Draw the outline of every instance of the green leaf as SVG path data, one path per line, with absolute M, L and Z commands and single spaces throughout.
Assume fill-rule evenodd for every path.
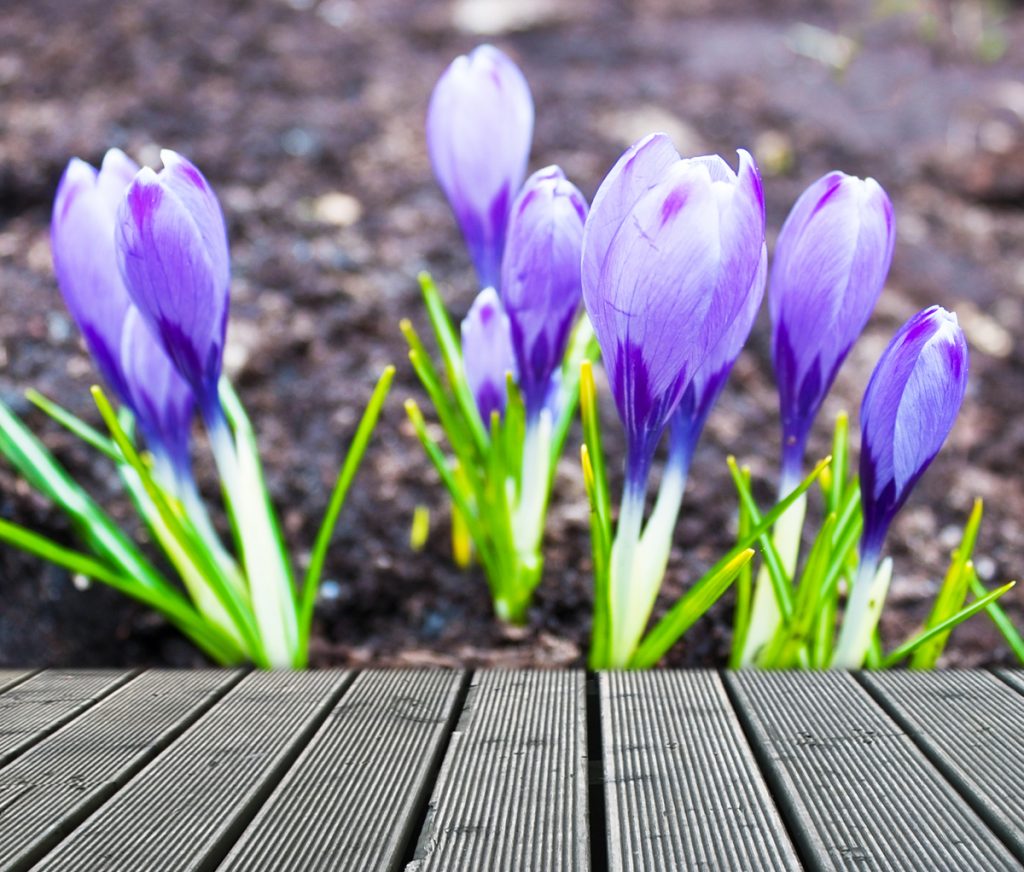
M 834 432 L 832 451 L 833 462 L 831 466 L 832 478 L 832 485 L 828 494 L 828 509 L 830 513 L 838 514 L 844 498 L 848 465 L 849 422 L 847 413 L 843 410 L 837 416 Z
M 986 608 L 987 613 L 1019 661 L 1024 665 L 1024 640 L 1006 613 L 998 603 L 992 602 Z M 970 576 L 970 584 L 973 595 L 979 598 L 985 597 L 989 593 L 987 589 L 981 582 L 972 566 Z
M 301 668 L 305 666 L 308 658 L 308 646 L 317 592 L 327 551 L 347 494 L 367 448 L 393 381 L 395 370 L 393 366 L 387 366 L 381 375 L 361 419 L 336 481 L 327 510 L 317 535 L 302 589 L 299 616 Z
M 177 593 L 174 586 L 147 560 L 139 549 L 73 479 L 46 448 L 10 410 L 5 403 L 0 402 L 0 451 L 32 487 L 51 500 L 68 515 L 77 533 L 93 552 L 108 563 L 119 568 L 123 575 L 135 579 L 139 584 L 165 595 Z
M 112 441 L 76 416 L 69 412 L 34 389 L 30 389 L 25 392 L 26 398 L 50 417 L 82 441 L 89 445 L 115 463 L 123 463 L 123 459 Z
M 784 569 L 781 558 L 769 530 L 765 529 L 764 533 L 759 538 L 759 543 L 782 620 L 787 622 L 792 612 L 792 599 L 791 582 Z M 730 457 L 727 461 L 732 479 L 739 495 L 741 503 L 750 516 L 751 522 L 757 529 L 762 526 L 762 516 L 749 487 L 745 482 L 734 458 Z M 827 467 L 826 463 L 820 466 L 819 474 Z
M 959 544 L 954 554 L 931 611 L 925 623 L 925 628 L 929 629 L 936 626 L 961 609 L 966 598 L 970 579 L 968 567 L 975 546 L 983 512 L 983 502 L 976 499 Z M 914 669 L 933 669 L 946 646 L 949 632 L 935 635 L 929 642 L 919 646 L 911 658 L 910 667 Z
M 164 593 L 145 586 L 132 579 L 123 576 L 107 565 L 90 556 L 69 549 L 18 525 L 0 519 L 0 540 L 72 572 L 101 582 L 159 611 L 212 658 L 222 665 L 233 665 L 246 659 L 244 654 L 227 635 L 208 623 L 175 591 Z
M 604 540 L 611 544 L 611 511 L 609 489 L 604 452 L 602 446 L 596 389 L 591 361 L 584 361 L 580 368 L 580 395 L 579 400 L 583 425 L 584 444 L 587 448 L 593 473 L 594 506 L 604 533 Z
M 610 558 L 611 544 L 608 538 L 609 532 L 599 515 L 595 476 L 587 445 L 582 445 L 581 450 L 581 461 L 583 468 L 585 486 L 590 508 L 589 517 L 592 542 L 593 568 L 593 620 L 590 651 L 590 665 L 592 669 L 602 668 L 608 659 L 610 647 Z
M 489 441 L 486 429 L 477 409 L 475 400 L 465 376 L 461 352 L 461 346 L 438 291 L 430 275 L 423 271 L 418 277 L 427 311 L 433 329 L 445 364 L 446 373 L 458 405 L 481 455 L 486 455 Z
M 193 599 L 205 618 L 227 632 L 233 630 L 248 648 L 251 658 L 259 665 L 265 665 L 261 642 L 248 603 L 243 601 L 234 587 L 226 582 L 206 545 L 191 527 L 180 508 L 164 491 L 154 479 L 120 425 L 117 416 L 102 390 L 96 385 L 92 389 L 93 397 L 114 441 L 126 462 L 139 477 L 146 494 L 155 508 L 160 524 L 151 527 L 168 557 L 178 570 Z
M 692 611 L 696 603 L 704 601 L 700 595 L 693 593 L 703 585 L 714 585 L 722 583 L 726 569 L 735 565 L 737 574 L 745 563 L 736 564 L 737 558 L 746 551 L 765 534 L 785 511 L 810 488 L 830 462 L 831 458 L 825 458 L 817 464 L 808 476 L 792 491 L 763 516 L 751 514 L 751 519 L 755 526 L 698 581 L 684 598 L 676 603 L 645 638 L 630 662 L 638 666 L 653 665 L 659 660 L 690 626 L 694 618 Z M 729 457 L 730 467 L 735 468 L 735 458 Z
M 750 626 L 753 591 L 753 582 L 752 563 L 746 563 L 736 578 L 736 599 L 734 613 L 734 630 L 729 665 L 730 669 L 739 669 L 742 664 L 743 652 Z M 741 501 L 738 514 L 738 535 L 741 540 L 748 536 L 752 526 L 749 512 Z M 750 468 L 745 466 L 741 471 L 745 483 L 749 489 L 751 478 Z
M 897 648 L 881 660 L 880 668 L 892 668 L 920 647 L 941 634 L 947 633 L 956 626 L 987 607 L 1015 586 L 1016 582 L 1012 581 L 966 606 L 950 617 L 933 627 L 926 630 Z
M 818 533 L 797 586 L 792 617 L 787 621 L 783 621 L 773 639 L 764 649 L 757 665 L 767 669 L 784 669 L 796 667 L 808 662 L 810 658 L 805 650 L 819 609 L 820 598 L 832 553 L 834 529 L 837 523 L 837 516 L 830 513 Z
M 643 640 L 629 661 L 629 669 L 639 669 L 653 667 L 674 643 L 718 600 L 742 569 L 749 564 L 755 552 L 749 548 L 740 552 L 723 565 L 702 577 L 672 608 L 666 618 L 672 617 L 670 621 L 662 620 Z

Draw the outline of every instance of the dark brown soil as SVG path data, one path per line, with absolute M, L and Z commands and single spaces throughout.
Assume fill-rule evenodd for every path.
M 314 659 L 317 664 L 579 665 L 585 651 L 590 609 L 587 515 L 574 447 L 562 464 L 549 525 L 548 568 L 525 631 L 503 631 L 492 618 L 482 577 L 452 568 L 444 495 L 403 417 L 401 401 L 421 394 L 406 362 L 397 320 L 406 315 L 425 330 L 414 276 L 431 269 L 456 313 L 465 312 L 474 290 L 467 257 L 426 160 L 422 128 L 430 87 L 450 59 L 486 38 L 518 58 L 534 90 L 539 119 L 532 167 L 558 162 L 589 196 L 623 147 L 653 129 L 666 130 L 685 154 L 752 148 L 765 174 L 772 237 L 801 187 L 832 167 L 880 179 L 896 202 L 899 238 L 891 280 L 870 326 L 841 375 L 826 412 L 856 408 L 868 373 L 894 327 L 917 309 L 934 302 L 956 309 L 973 348 L 970 392 L 954 434 L 894 528 L 889 545 L 898 571 L 884 625 L 888 640 L 899 639 L 922 619 L 973 497 L 984 496 L 988 510 L 978 548 L 978 570 L 989 582 L 1019 576 L 1024 538 L 1024 495 L 1021 490 L 1024 291 L 1024 10 L 985 2 L 917 3 L 631 0 L 419 0 L 209 0 L 205 2 L 5 0 L 0 15 L 0 395 L 21 410 L 59 456 L 128 523 L 109 468 L 24 404 L 21 391 L 32 385 L 88 417 L 91 370 L 53 281 L 47 233 L 50 202 L 62 168 L 72 154 L 96 162 L 110 145 L 156 164 L 158 146 L 174 147 L 198 162 L 219 192 L 230 224 L 236 278 L 228 366 L 258 428 L 274 496 L 296 554 L 308 554 L 333 476 L 378 372 L 390 361 L 398 365 L 396 388 L 349 503 L 326 569 L 337 596 L 319 607 Z M 99 586 L 80 592 L 63 572 L 6 549 L 0 552 L 0 664 L 199 664 L 202 659 L 157 617 Z M 709 427 L 697 458 L 664 593 L 673 598 L 729 544 L 735 502 L 723 463 L 727 451 L 750 463 L 764 499 L 772 493 L 778 442 L 766 323 L 761 322 Z M 67 524 L 4 468 L 0 473 L 0 514 L 71 542 Z M 668 657 L 671 664 L 721 664 L 728 644 L 731 601 L 725 601 Z M 1009 652 L 983 617 L 954 633 L 947 665 L 1007 664 Z M 427 549 L 417 555 L 407 545 L 411 514 L 418 503 L 431 507 L 435 525 Z M 1023 595 L 1013 592 L 1008 607 L 1024 625 Z M 813 448 L 823 454 L 828 432 L 823 418 Z M 608 450 L 622 450 L 610 413 Z M 201 474 L 209 487 L 209 462 L 201 451 Z

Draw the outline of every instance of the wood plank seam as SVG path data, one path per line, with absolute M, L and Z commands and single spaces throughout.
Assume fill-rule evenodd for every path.
M 768 787 L 786 831 L 802 865 L 809 869 L 815 868 L 816 851 L 807 839 L 807 831 L 800 823 L 800 813 L 783 781 L 771 764 L 768 754 L 768 748 L 760 743 L 752 719 L 740 703 L 736 689 L 732 682 L 726 679 L 725 670 L 717 670 L 720 677 L 733 712 L 739 723 L 748 746 L 762 778 Z
M 1011 853 L 1024 863 L 1024 855 L 1018 843 L 1008 837 L 1005 821 L 994 815 L 989 807 L 974 791 L 969 783 L 954 769 L 950 766 L 948 761 L 922 733 L 920 725 L 907 718 L 880 687 L 874 685 L 868 677 L 861 673 L 854 673 L 854 677 L 881 708 L 901 727 L 912 742 L 931 763 L 967 806 L 973 809 Z M 1022 700 L 1022 714 L 1024 714 L 1024 700 Z
M 5 766 L 71 722 L 105 698 L 128 683 L 142 673 L 142 669 L 125 670 L 101 690 L 96 691 L 89 699 L 75 699 L 82 704 L 77 708 L 61 715 L 16 746 L 0 751 L 0 766 Z M 0 696 L 0 703 L 8 701 L 13 696 L 26 691 L 26 687 L 31 681 L 43 678 L 51 674 L 73 674 L 75 670 L 55 670 L 43 670 L 8 688 Z M 115 675 L 119 670 L 110 670 L 111 675 Z
M 430 775 L 425 779 L 416 803 L 416 811 L 411 815 L 404 848 L 397 854 L 401 859 L 393 868 L 401 871 L 414 862 L 419 840 L 427 825 L 427 821 L 430 811 L 430 801 L 442 766 L 463 714 L 475 670 L 465 669 L 456 699 L 449 716 L 445 728 L 445 738 L 437 745 L 430 767 Z
M 175 727 L 142 753 L 115 776 L 105 781 L 105 788 L 79 805 L 60 820 L 59 824 L 43 835 L 20 859 L 5 866 L 5 872 L 24 872 L 40 861 L 108 801 L 152 760 L 170 746 L 190 727 L 221 700 L 246 674 L 247 670 L 239 669 L 234 679 L 228 681 L 221 687 L 209 692 L 209 696 Z M 77 722 L 85 723 L 77 717 L 47 739 L 54 742 L 65 732 L 74 730 Z M 116 693 L 128 690 L 147 673 L 143 672 L 120 687 L 105 700 L 110 703 Z M 33 747 L 34 754 L 45 750 L 45 742 Z M 15 763 L 16 766 L 29 757 L 25 757 Z M 0 778 L 4 770 L 0 769 Z
M 608 872 L 610 867 L 607 837 L 607 810 L 605 800 L 605 790 L 604 751 L 601 724 L 601 694 L 599 673 L 588 670 L 586 677 L 586 710 L 586 748 L 588 760 L 588 802 L 587 813 L 591 872 Z

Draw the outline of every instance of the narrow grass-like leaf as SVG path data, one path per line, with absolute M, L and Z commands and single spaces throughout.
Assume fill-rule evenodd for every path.
M 42 411 L 82 441 L 89 445 L 115 463 L 121 463 L 122 459 L 113 442 L 76 416 L 34 389 L 30 389 L 25 392 L 26 398 Z
M 925 622 L 925 628 L 929 629 L 941 623 L 962 608 L 967 595 L 971 573 L 967 569 L 972 556 L 983 514 L 983 504 L 981 499 L 976 499 L 961 538 L 961 542 L 955 551 L 948 570 L 934 602 L 932 610 Z M 949 636 L 948 632 L 937 635 L 917 648 L 912 655 L 909 667 L 915 669 L 933 669 L 944 649 Z
M 64 547 L 38 534 L 10 522 L 0 520 L 0 540 L 71 572 L 94 579 L 157 610 L 213 659 L 223 665 L 233 665 L 244 660 L 245 656 L 229 637 L 201 618 L 192 607 L 177 591 L 163 592 L 149 588 L 123 576 L 107 565 L 90 556 Z
M 755 552 L 749 548 L 740 552 L 718 569 L 711 571 L 699 580 L 684 596 L 680 598 L 665 617 L 642 641 L 629 661 L 629 669 L 639 669 L 653 667 L 664 655 L 717 600 L 728 588 L 742 568 L 749 563 Z
M 739 669 L 742 664 L 743 651 L 750 626 L 753 586 L 752 562 L 748 562 L 742 568 L 736 578 L 736 597 L 733 622 L 734 630 L 729 665 L 730 669 Z M 741 540 L 748 536 L 752 525 L 749 512 L 741 500 L 738 515 L 738 536 Z M 749 467 L 744 466 L 741 471 L 746 485 L 750 488 L 751 474 Z
M 806 478 L 792 491 L 763 516 L 751 514 L 753 528 L 701 578 L 684 598 L 676 603 L 643 640 L 630 664 L 639 666 L 655 664 L 692 624 L 693 617 L 691 613 L 695 603 L 701 601 L 700 596 L 694 593 L 700 586 L 712 582 L 721 583 L 725 568 L 735 566 L 737 574 L 746 562 L 736 560 L 765 534 L 792 503 L 805 493 L 818 478 L 831 461 L 829 456 L 818 463 Z M 729 461 L 732 468 L 736 466 L 734 458 L 730 457 Z M 690 602 L 682 601 L 692 595 Z M 643 657 L 637 660 L 642 649 Z
M 592 365 L 589 360 L 583 362 L 580 367 L 580 405 L 583 428 L 584 443 L 587 447 L 593 472 L 594 492 L 594 507 L 604 531 L 604 539 L 611 543 L 611 512 L 608 480 L 600 430 L 597 398 Z
M 849 437 L 848 414 L 843 411 L 837 415 L 833 439 L 832 453 L 833 461 L 831 466 L 832 478 L 832 485 L 828 493 L 828 511 L 838 515 L 842 504 L 846 488 L 846 480 L 848 465 L 848 451 Z
M 242 601 L 237 591 L 221 576 L 215 560 L 197 534 L 192 530 L 179 506 L 171 500 L 155 480 L 121 427 L 115 412 L 101 389 L 95 385 L 92 389 L 93 397 L 114 441 L 126 462 L 138 475 L 147 495 L 158 513 L 162 526 L 151 528 L 180 574 L 193 599 L 206 618 L 217 625 L 225 621 L 233 628 L 248 647 L 253 660 L 260 666 L 268 665 L 263 654 L 262 644 L 247 603 Z M 223 617 L 213 610 L 212 602 L 218 605 Z
M 1010 618 L 998 603 L 992 602 L 986 608 L 987 613 L 1002 635 L 1016 657 L 1024 666 L 1024 639 L 1014 625 Z M 972 567 L 970 574 L 970 584 L 973 595 L 979 599 L 990 593 L 977 576 Z
M 50 499 L 68 515 L 79 536 L 99 556 L 122 571 L 123 575 L 163 595 L 175 591 L 174 587 L 143 555 L 135 545 L 108 516 L 68 474 L 41 442 L 10 410 L 4 403 L 0 402 L 0 450 L 32 487 Z
M 786 669 L 805 664 L 810 660 L 806 647 L 819 610 L 821 593 L 832 555 L 834 529 L 837 522 L 837 516 L 833 513 L 827 517 L 816 537 L 797 586 L 792 616 L 788 622 L 783 622 L 772 641 L 764 648 L 758 663 L 760 667 L 770 669 Z
M 924 631 L 912 639 L 901 645 L 888 655 L 883 658 L 879 664 L 879 668 L 891 668 L 895 666 L 921 646 L 940 634 L 947 633 L 960 623 L 966 620 L 987 607 L 1014 587 L 1016 582 L 1012 581 L 974 601 L 960 610 L 955 614 L 935 626 Z
M 782 620 L 788 621 L 792 613 L 792 597 L 791 582 L 786 573 L 770 532 L 765 531 L 759 542 L 762 554 Z M 762 516 L 749 487 L 745 482 L 734 458 L 730 457 L 727 461 L 732 478 L 742 503 L 750 515 L 752 525 L 756 528 L 761 528 Z M 824 471 L 828 464 L 824 463 L 819 471 Z
M 357 428 L 336 481 L 329 503 L 317 535 L 302 588 L 299 613 L 299 645 L 300 667 L 306 665 L 313 612 L 326 554 L 347 494 L 367 448 L 393 381 L 396 369 L 389 365 L 384 370 L 377 383 Z
M 608 528 L 599 515 L 596 479 L 588 447 L 584 444 L 580 448 L 585 487 L 590 508 L 589 517 L 592 542 L 593 580 L 593 622 L 591 634 L 590 659 L 591 668 L 596 668 L 607 662 L 610 643 L 610 559 L 611 543 L 608 537 Z
M 601 354 L 589 317 L 583 312 L 573 330 L 561 370 L 561 388 L 563 404 L 559 416 L 552 429 L 551 458 L 551 476 L 553 477 L 557 460 L 562 454 L 567 436 L 575 417 L 580 395 L 581 367 L 584 361 L 596 361 Z
M 432 277 L 426 271 L 419 274 L 419 280 L 428 315 L 444 361 L 449 383 L 479 451 L 482 455 L 486 454 L 488 446 L 488 434 L 476 407 L 476 403 L 463 371 L 461 344 L 450 320 Z

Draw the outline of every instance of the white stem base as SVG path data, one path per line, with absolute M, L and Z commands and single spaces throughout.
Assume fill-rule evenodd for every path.
M 762 563 L 756 579 L 750 615 L 750 623 L 741 656 L 740 668 L 753 666 L 762 649 L 775 636 L 781 621 L 781 615 L 767 567 Z M 773 530 L 773 540 L 787 575 L 792 578 L 798 561 L 801 538 L 806 511 L 806 493 L 794 501 L 778 520 Z
M 863 666 L 876 627 L 878 623 L 892 577 L 892 558 L 886 558 L 875 573 L 872 565 L 863 565 L 859 571 L 847 603 L 839 638 L 831 665 L 834 669 L 857 669 Z

